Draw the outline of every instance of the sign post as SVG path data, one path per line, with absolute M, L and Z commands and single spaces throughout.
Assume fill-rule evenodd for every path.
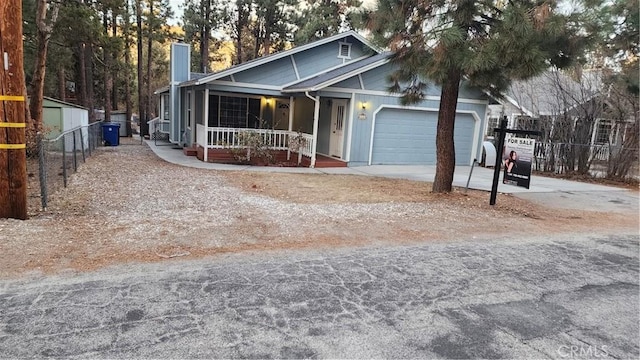
M 498 155 L 496 158 L 494 169 L 494 174 L 490 199 L 490 205 L 495 205 L 496 201 L 498 185 L 502 162 L 502 156 L 505 143 L 506 134 L 529 135 L 540 136 L 540 131 L 516 130 L 507 129 L 507 118 L 505 115 L 500 122 L 500 127 L 493 130 L 499 134 L 497 148 Z M 522 146 L 526 146 L 526 150 L 531 146 L 531 158 L 533 155 L 533 147 L 534 141 L 528 142 L 529 139 L 525 139 L 515 138 L 517 145 L 523 139 Z M 526 188 L 528 189 L 529 187 L 530 176 L 526 176 Z M 525 182 L 524 181 L 516 182 L 520 186 L 524 186 Z M 524 178 L 513 176 L 514 179 L 525 180 Z M 531 165 L 531 159 L 529 162 L 529 170 Z M 506 180 L 510 181 L 508 176 Z M 520 185 L 521 182 L 524 185 Z

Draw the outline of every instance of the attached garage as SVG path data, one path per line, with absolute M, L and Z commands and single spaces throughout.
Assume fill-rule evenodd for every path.
M 436 163 L 436 145 L 437 111 L 412 109 L 384 108 L 376 114 L 371 147 L 371 164 L 422 165 L 432 165 Z M 456 163 L 460 165 L 470 165 L 472 158 L 475 121 L 471 114 L 458 114 L 456 118 L 454 137 L 456 156 Z

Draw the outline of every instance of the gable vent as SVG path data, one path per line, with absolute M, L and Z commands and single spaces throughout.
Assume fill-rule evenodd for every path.
M 350 59 L 351 57 L 351 44 L 347 43 L 338 43 L 340 44 L 338 57 L 341 58 Z

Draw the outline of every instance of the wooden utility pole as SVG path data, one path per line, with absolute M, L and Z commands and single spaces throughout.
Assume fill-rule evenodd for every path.
M 0 57 L 0 218 L 8 218 L 27 219 L 27 178 L 26 163 L 25 110 L 26 99 L 23 60 L 22 25 L 22 0 L 1 0 L 0 5 Z

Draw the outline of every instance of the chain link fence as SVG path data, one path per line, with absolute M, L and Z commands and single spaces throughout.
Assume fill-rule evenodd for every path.
M 83 126 L 68 130 L 53 139 L 46 139 L 40 135 L 38 139 L 38 167 L 41 205 L 43 210 L 47 208 L 49 195 L 62 187 L 67 187 L 68 179 L 71 174 L 76 172 L 80 164 L 84 163 L 88 157 L 92 156 L 97 148 L 103 144 L 102 127 L 102 122 L 96 122 L 87 126 Z

